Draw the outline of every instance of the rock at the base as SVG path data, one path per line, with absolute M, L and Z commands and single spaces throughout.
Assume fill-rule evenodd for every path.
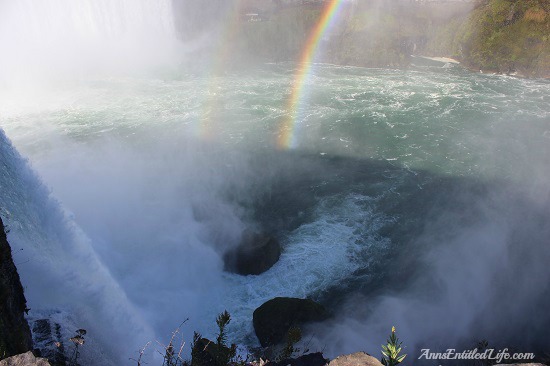
M 6 237 L 2 220 L 0 219 L 0 352 L 0 356 L 5 357 L 22 353 L 32 349 L 32 342 L 30 328 L 24 316 L 24 312 L 28 310 L 26 306 L 26 301 L 20 279 L 12 258 L 12 252 Z
M 270 362 L 265 365 L 268 366 L 323 366 L 327 365 L 327 361 L 320 352 L 316 352 L 318 353 L 313 353 L 301 356 L 297 358 L 293 359 L 286 359 L 279 362 Z
M 382 366 L 382 364 L 379 360 L 372 356 L 366 353 L 362 352 L 358 352 L 352 354 L 340 356 L 330 362 L 328 366 Z
M 309 299 L 278 297 L 264 303 L 253 312 L 253 324 L 255 332 L 262 346 L 264 347 L 277 344 L 283 341 L 289 330 L 292 326 L 299 326 L 311 322 L 321 321 L 327 319 L 327 312 L 323 306 Z
M 270 268 L 278 261 L 281 254 L 281 248 L 279 242 L 274 238 L 260 234 L 250 232 L 246 231 L 243 235 L 241 242 L 238 247 L 230 251 L 224 256 L 225 270 L 231 272 L 243 275 L 257 275 L 266 271 Z
M 0 361 L 0 366 L 51 366 L 47 360 L 43 358 L 39 358 L 35 357 L 31 351 L 10 357 L 6 359 Z
M 193 346 L 192 353 L 192 365 L 197 366 L 209 366 L 216 365 L 220 364 L 220 359 L 227 359 L 228 355 L 232 354 L 232 349 L 222 346 L 220 350 L 219 346 L 215 343 L 206 338 L 199 338 Z

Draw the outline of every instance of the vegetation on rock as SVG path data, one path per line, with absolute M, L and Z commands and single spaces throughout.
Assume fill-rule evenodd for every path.
M 531 77 L 550 77 L 550 3 L 546 0 L 479 0 L 472 2 L 420 2 L 400 0 L 371 0 L 343 3 L 339 19 L 321 41 L 321 51 L 316 61 L 347 65 L 374 67 L 409 67 L 412 55 L 443 56 L 455 58 L 471 69 L 503 73 L 517 72 L 521 75 Z M 247 64 L 253 61 L 299 61 L 311 34 L 321 16 L 325 2 L 300 3 L 296 2 L 283 6 L 258 7 L 252 10 L 259 13 L 258 18 L 251 21 L 244 15 L 248 8 L 241 9 L 242 15 L 239 25 L 231 37 L 223 40 L 232 48 L 230 58 L 226 55 L 223 61 L 226 66 Z M 211 14 L 223 13 L 221 4 Z
M 534 77 L 543 76 L 550 77 L 550 3 L 545 0 L 492 0 L 481 2 L 461 28 L 457 35 L 459 47 L 455 50 L 460 59 L 471 68 L 503 73 L 518 72 L 526 76 Z
M 387 340 L 387 344 L 382 346 L 382 356 L 383 354 L 382 363 L 385 366 L 395 366 L 401 363 L 407 355 L 400 355 L 402 348 L 402 342 L 400 342 L 396 335 L 395 327 L 392 327 L 391 334 Z

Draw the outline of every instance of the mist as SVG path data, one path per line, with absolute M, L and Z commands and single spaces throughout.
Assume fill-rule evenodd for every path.
M 505 181 L 499 178 L 470 180 L 466 178 L 442 179 L 434 186 L 424 187 L 433 190 L 427 206 L 423 207 L 424 194 L 413 202 L 422 218 L 419 232 L 411 231 L 387 264 L 391 274 L 375 288 L 356 292 L 343 302 L 332 321 L 311 328 L 315 346 L 334 357 L 342 353 L 365 351 L 375 356 L 380 353 L 380 344 L 384 344 L 392 326 L 396 327 L 410 362 L 421 364 L 439 364 L 439 360 L 418 359 L 424 349 L 434 352 L 444 352 L 450 348 L 458 351 L 488 348 L 498 351 L 507 349 L 511 352 L 533 352 L 538 355 L 547 354 L 550 345 L 546 335 L 550 320 L 548 313 L 544 310 L 550 305 L 550 289 L 548 285 L 548 262 L 550 258 L 550 194 L 547 183 L 550 176 L 547 161 L 549 155 L 547 139 L 533 130 L 522 129 L 518 134 L 533 136 L 530 150 L 523 149 L 521 138 L 506 141 L 508 145 L 497 139 L 485 139 L 479 149 L 486 150 L 494 170 L 498 168 L 504 156 L 512 157 L 508 164 L 513 168 Z M 521 161 L 529 163 L 520 167 L 514 164 Z
M 194 330 L 213 338 L 216 314 L 228 309 L 233 319 L 228 329 L 230 340 L 251 348 L 258 345 L 250 319 L 254 309 L 275 296 L 310 297 L 326 305 L 335 317 L 304 329 L 310 351 L 323 350 L 328 357 L 364 350 L 376 356 L 394 324 L 412 363 L 417 363 L 420 350 L 472 349 L 485 339 L 491 348 L 548 353 L 549 301 L 550 220 L 549 119 L 548 82 L 472 73 L 451 65 L 408 66 L 412 54 L 448 55 L 449 47 L 433 41 L 441 25 L 466 15 L 474 3 L 420 5 L 409 1 L 344 1 L 332 28 L 322 37 L 300 101 L 300 116 L 288 127 L 298 143 L 292 149 L 277 145 L 290 112 L 287 106 L 302 66 L 296 64 L 324 7 L 320 3 L 296 4 L 279 2 L 171 0 L 155 1 L 0 0 L 0 108 L 2 183 L 1 207 L 31 310 L 29 319 L 49 318 L 61 324 L 68 339 L 77 328 L 86 327 L 91 347 L 81 351 L 90 364 L 127 364 L 148 341 L 165 343 L 178 325 L 188 319 L 181 331 L 188 345 Z M 269 271 L 257 276 L 241 276 L 224 271 L 223 254 L 238 245 L 247 230 L 275 237 L 284 248 L 280 259 Z M 152 348 L 146 361 L 159 361 Z
M 80 80 L 91 75 L 130 75 L 162 67 L 171 67 L 182 60 L 185 49 L 175 38 L 175 27 L 170 1 L 151 2 L 117 1 L 62 1 L 40 2 L 29 0 L 22 1 L 0 1 L 0 42 L 3 48 L 3 56 L 0 62 L 0 85 L 18 87 L 65 82 L 69 80 Z

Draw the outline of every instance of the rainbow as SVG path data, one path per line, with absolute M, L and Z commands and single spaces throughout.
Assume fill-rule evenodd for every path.
M 224 73 L 225 68 L 231 57 L 232 47 L 240 31 L 241 16 L 243 4 L 243 0 L 235 0 L 226 14 L 223 28 L 220 33 L 221 37 L 217 40 L 218 44 L 217 51 L 211 61 L 210 69 L 207 75 L 208 82 L 204 90 L 204 99 L 202 102 L 202 108 L 197 123 L 192 125 L 194 136 L 207 140 L 211 138 L 214 133 L 214 121 L 220 117 L 216 112 L 223 103 L 223 99 L 220 95 L 219 88 L 219 79 Z
M 305 47 L 301 55 L 299 63 L 299 67 L 294 77 L 291 94 L 287 103 L 287 110 L 289 114 L 281 124 L 279 131 L 277 144 L 279 148 L 288 149 L 296 147 L 296 124 L 297 116 L 301 102 L 304 98 L 304 87 L 311 74 L 312 68 L 312 63 L 315 58 L 320 42 L 324 35 L 330 28 L 337 16 L 343 0 L 328 0 L 326 3 L 320 18 L 310 34 Z

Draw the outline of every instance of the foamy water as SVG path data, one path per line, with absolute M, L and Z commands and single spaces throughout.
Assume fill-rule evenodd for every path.
M 252 310 L 274 296 L 312 297 L 330 304 L 340 304 L 376 286 L 378 278 L 387 276 L 386 261 L 404 245 L 413 243 L 418 233 L 393 235 L 401 228 L 431 227 L 432 221 L 416 223 L 446 192 L 445 180 L 464 191 L 475 182 L 504 181 L 523 195 L 537 194 L 543 203 L 546 174 L 550 85 L 541 82 L 472 74 L 455 69 L 399 71 L 318 66 L 316 87 L 307 103 L 295 150 L 276 150 L 277 135 L 294 65 L 269 65 L 246 74 L 229 74 L 214 81 L 183 73 L 155 78 L 96 78 L 60 85 L 29 100 L 27 92 L 3 94 L 0 125 L 29 163 L 25 162 L 4 139 L 2 143 L 2 213 L 10 228 L 10 242 L 25 253 L 19 266 L 32 310 L 65 312 L 76 325 L 91 328 L 89 333 L 111 358 L 117 353 L 125 361 L 149 340 L 166 339 L 184 319 L 190 318 L 183 331 L 189 341 L 194 329 L 213 338 L 216 314 L 226 309 L 231 313 L 230 340 L 256 345 L 251 323 Z M 243 277 L 223 272 L 223 252 L 237 244 L 243 229 L 267 230 L 281 241 L 284 250 L 279 262 L 263 275 Z M 490 242 L 507 242 L 506 226 L 490 225 L 496 232 Z M 417 324 L 400 318 L 410 340 Z M 441 206 L 441 217 L 452 216 L 457 207 Z M 333 338 L 358 333 L 351 325 Z M 349 320 L 353 324 L 369 323 L 367 316 Z M 434 239 L 423 250 L 442 244 Z M 407 203 L 420 196 L 426 198 L 418 204 Z M 471 242 L 485 236 L 467 236 Z M 122 355 L 112 348 L 129 350 Z

